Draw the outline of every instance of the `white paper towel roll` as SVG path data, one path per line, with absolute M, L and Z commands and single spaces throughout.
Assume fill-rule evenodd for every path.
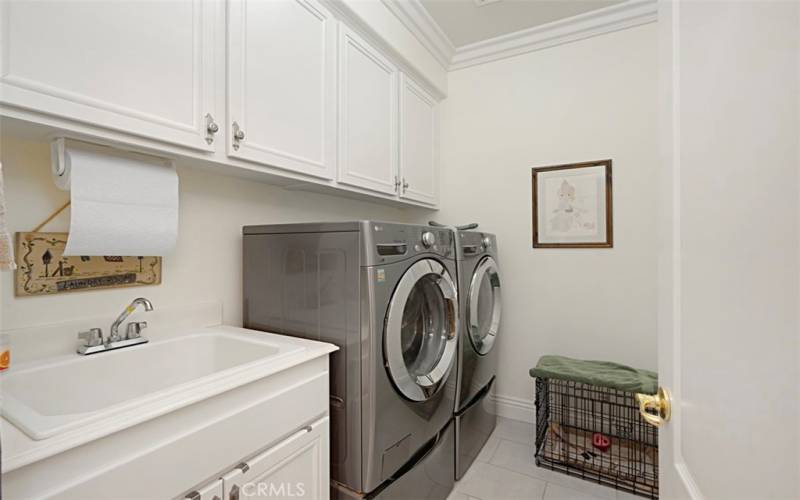
M 174 250 L 177 241 L 178 219 L 178 175 L 170 161 L 116 151 L 109 148 L 78 147 L 60 140 L 53 147 L 53 155 L 64 155 L 53 159 L 55 183 L 62 189 L 71 191 L 70 229 L 64 255 L 109 256 L 162 256 Z M 64 173 L 58 176 L 56 171 L 58 163 L 63 161 Z

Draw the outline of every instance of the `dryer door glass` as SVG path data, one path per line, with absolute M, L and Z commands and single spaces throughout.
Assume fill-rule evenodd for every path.
M 423 401 L 431 397 L 443 384 L 452 367 L 455 356 L 457 337 L 457 301 L 455 284 L 446 269 L 437 260 L 423 259 L 412 265 L 401 278 L 392 297 L 387 314 L 384 343 L 386 362 L 391 379 L 399 391 L 407 398 L 416 401 Z
M 501 293 L 500 282 L 497 264 L 493 258 L 487 256 L 479 264 L 474 272 L 470 285 L 467 307 L 467 316 L 469 336 L 473 348 L 481 355 L 487 354 L 492 348 L 498 334 L 501 311 Z

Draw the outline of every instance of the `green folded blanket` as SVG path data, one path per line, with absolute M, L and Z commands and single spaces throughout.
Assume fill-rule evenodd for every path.
M 617 363 L 601 361 L 578 360 L 562 356 L 546 355 L 540 358 L 535 368 L 531 368 L 529 372 L 531 377 L 567 380 L 634 393 L 656 394 L 658 386 L 657 373 L 647 370 L 637 369 Z

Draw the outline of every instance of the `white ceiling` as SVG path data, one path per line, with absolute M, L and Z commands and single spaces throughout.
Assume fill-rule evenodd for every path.
M 619 3 L 624 0 L 501 0 L 478 7 L 475 0 L 421 0 L 421 3 L 448 37 L 455 47 L 459 47 L 573 16 Z

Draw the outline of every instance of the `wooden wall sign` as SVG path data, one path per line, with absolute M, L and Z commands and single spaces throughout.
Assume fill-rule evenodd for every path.
M 15 296 L 26 296 L 61 293 L 76 291 L 161 284 L 162 261 L 161 257 L 149 256 L 62 256 L 69 233 L 26 232 L 28 233 L 16 233 L 16 253 L 17 269 L 15 273 Z

